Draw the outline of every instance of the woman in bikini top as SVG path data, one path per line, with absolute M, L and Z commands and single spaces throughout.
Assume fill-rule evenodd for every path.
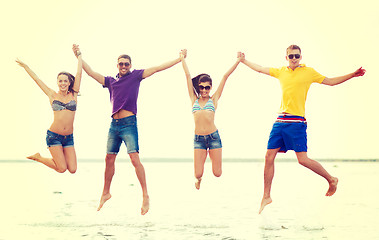
M 217 110 L 218 101 L 223 91 L 226 81 L 230 75 L 236 68 L 243 58 L 243 54 L 238 53 L 237 60 L 229 70 L 224 75 L 216 91 L 213 95 L 209 95 L 212 88 L 212 80 L 208 74 L 201 74 L 192 79 L 187 65 L 185 59 L 187 54 L 187 50 L 182 50 L 181 55 L 182 64 L 186 77 L 188 90 L 192 105 L 192 111 L 195 123 L 194 158 L 194 169 L 196 181 L 194 186 L 199 190 L 204 168 L 204 164 L 207 157 L 208 153 L 212 161 L 212 166 L 213 174 L 217 177 L 221 176 L 222 172 L 222 147 L 221 140 L 214 122 L 215 114 L 216 108 Z
M 46 158 L 37 153 L 26 158 L 28 158 L 42 163 L 58 172 L 64 172 L 68 170 L 72 173 L 76 173 L 77 163 L 75 150 L 73 144 L 73 125 L 77 103 L 77 98 L 80 86 L 82 71 L 82 57 L 77 45 L 73 44 L 73 50 L 78 59 L 77 72 L 75 77 L 67 72 L 60 72 L 57 77 L 58 91 L 55 91 L 47 86 L 25 63 L 17 59 L 16 61 L 29 75 L 49 98 L 54 115 L 54 119 L 48 131 L 46 139 L 49 150 L 53 158 Z

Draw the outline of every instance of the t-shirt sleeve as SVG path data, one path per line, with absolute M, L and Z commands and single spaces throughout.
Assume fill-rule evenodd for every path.
M 270 68 L 269 70 L 270 76 L 277 78 L 278 78 L 280 70 L 279 68 Z
M 109 88 L 110 87 L 111 79 L 114 79 L 112 77 L 108 76 L 106 76 L 104 80 L 104 83 L 103 88 Z
M 325 77 L 325 76 L 322 75 L 312 68 L 311 67 L 311 71 L 312 77 L 311 75 L 312 82 L 321 83 L 324 81 Z
M 134 70 L 136 73 L 137 77 L 139 80 L 140 81 L 144 80 L 143 79 L 142 75 L 143 75 L 145 69 L 141 69 L 139 70 Z

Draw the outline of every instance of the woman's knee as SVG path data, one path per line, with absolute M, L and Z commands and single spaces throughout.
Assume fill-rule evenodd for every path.
M 219 169 L 213 169 L 213 173 L 215 177 L 220 177 L 222 174 L 222 169 L 221 168 Z
M 59 173 L 63 173 L 67 170 L 67 166 L 62 164 L 59 165 L 58 164 L 55 170 Z
M 70 167 L 69 166 L 68 171 L 72 174 L 76 173 L 77 169 L 77 168 L 75 165 L 74 167 Z
M 198 179 L 202 178 L 203 174 L 203 172 L 195 172 L 195 178 Z

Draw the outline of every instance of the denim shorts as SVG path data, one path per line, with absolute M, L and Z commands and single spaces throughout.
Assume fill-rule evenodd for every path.
M 69 147 L 73 147 L 74 145 L 74 141 L 73 134 L 67 135 L 61 135 L 53 132 L 49 130 L 47 130 L 46 141 L 47 146 L 50 147 L 57 146 L 61 146 L 64 148 Z
M 205 150 L 209 149 L 213 149 L 222 148 L 222 144 L 220 136 L 218 132 L 218 130 L 216 130 L 216 131 L 208 135 L 195 135 L 194 140 L 194 149 L 205 149 Z
M 136 115 L 131 116 L 119 119 L 112 119 L 108 135 L 107 146 L 107 154 L 118 154 L 120 147 L 122 142 L 124 142 L 127 148 L 127 153 L 139 152 L 137 123 Z
M 289 150 L 293 150 L 296 152 L 307 152 L 307 132 L 306 134 L 307 124 L 305 123 L 291 123 L 275 122 L 271 131 L 268 143 L 267 149 L 273 149 L 280 148 L 279 152 L 285 152 Z

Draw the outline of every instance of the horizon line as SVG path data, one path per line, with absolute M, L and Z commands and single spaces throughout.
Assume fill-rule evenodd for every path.
M 349 159 L 345 158 L 321 158 L 316 161 L 325 162 L 379 162 L 379 159 L 373 158 L 353 158 Z M 193 162 L 193 158 L 181 158 L 169 157 L 165 158 L 161 157 L 146 157 L 140 160 L 143 162 Z M 225 162 L 264 162 L 264 158 L 223 158 L 222 161 Z M 77 162 L 104 162 L 104 158 L 85 158 L 83 159 L 78 159 Z M 0 157 L 0 162 L 33 162 L 33 160 L 25 159 L 1 159 Z M 280 158 L 276 161 L 283 162 L 295 162 L 298 160 L 294 158 L 286 158 L 280 159 Z M 129 159 L 126 157 L 119 157 L 119 159 Z

